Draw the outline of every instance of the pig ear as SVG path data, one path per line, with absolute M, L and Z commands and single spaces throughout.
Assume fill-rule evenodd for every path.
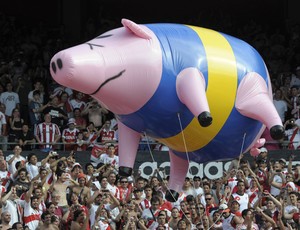
M 125 27 L 131 31 L 136 35 L 142 38 L 146 39 L 150 39 L 152 38 L 148 31 L 146 31 L 139 25 L 135 23 L 134 22 L 127 19 L 122 19 L 121 22 L 123 25 Z

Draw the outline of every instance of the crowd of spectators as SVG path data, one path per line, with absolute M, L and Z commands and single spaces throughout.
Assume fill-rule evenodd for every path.
M 300 229 L 300 165 L 293 165 L 293 154 L 286 159 L 274 160 L 265 147 L 260 148 L 260 154 L 256 157 L 249 160 L 242 155 L 231 164 L 230 168 L 222 177 L 215 179 L 196 176 L 185 178 L 178 200 L 174 202 L 167 201 L 164 196 L 168 190 L 168 181 L 169 177 L 164 169 L 157 168 L 149 178 L 142 177 L 139 171 L 135 171 L 130 177 L 123 177 L 118 174 L 119 159 L 114 144 L 108 144 L 105 149 L 98 150 L 88 164 L 81 165 L 73 151 L 67 156 L 59 156 L 59 152 L 51 150 L 39 161 L 35 152 L 25 156 L 19 144 L 15 146 L 12 153 L 6 156 L 0 150 L 0 175 L 1 181 L 0 190 L 1 224 L 2 229 L 81 229 L 128 229 L 151 229 L 216 229 Z
M 168 188 L 168 177 L 164 170 L 157 169 L 150 178 L 142 178 L 138 171 L 129 177 L 119 177 L 118 170 L 117 142 L 118 138 L 116 121 L 113 115 L 89 96 L 57 84 L 49 75 L 48 67 L 53 54 L 69 45 L 62 30 L 54 36 L 43 25 L 27 26 L 22 25 L 13 17 L 0 13 L 0 128 L 0 142 L 2 146 L 0 153 L 1 203 L 1 225 L 2 229 L 125 229 L 297 229 L 300 225 L 300 195 L 298 189 L 300 185 L 300 165 L 292 166 L 293 157 L 276 161 L 271 159 L 266 148 L 261 148 L 259 156 L 248 162 L 241 156 L 232 168 L 220 178 L 213 180 L 196 176 L 185 179 L 178 201 L 174 202 L 167 201 L 164 196 Z M 286 128 L 286 139 L 290 141 L 289 148 L 297 150 L 300 142 L 299 128 L 300 88 L 300 27 L 297 23 L 282 30 L 269 31 L 263 26 L 253 21 L 236 31 L 233 22 L 223 21 L 226 26 L 226 32 L 237 36 L 253 45 L 263 56 L 269 69 L 274 93 L 274 103 Z M 74 153 L 78 151 L 91 151 L 91 162 L 83 166 L 79 164 Z M 44 156 L 40 162 L 34 152 L 25 157 L 22 150 L 30 151 L 39 148 Z M 61 150 L 69 151 L 68 157 L 58 156 Z M 11 154 L 5 156 L 5 150 L 12 150 Z

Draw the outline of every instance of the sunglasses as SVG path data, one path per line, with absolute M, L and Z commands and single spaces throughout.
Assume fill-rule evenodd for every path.
M 121 181 L 121 183 L 128 183 L 128 181 Z
M 205 198 L 205 200 L 211 200 L 213 198 Z

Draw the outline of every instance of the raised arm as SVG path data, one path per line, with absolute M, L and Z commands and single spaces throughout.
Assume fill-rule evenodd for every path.
M 28 204 L 30 202 L 30 198 L 31 198 L 34 187 L 34 185 L 35 185 L 39 182 L 35 180 L 31 180 L 29 189 L 25 194 L 25 200 Z

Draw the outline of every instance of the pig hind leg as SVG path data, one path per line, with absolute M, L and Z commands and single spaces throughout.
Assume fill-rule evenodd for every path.
M 169 149 L 170 163 L 170 179 L 168 185 L 169 189 L 166 193 L 165 197 L 168 201 L 173 202 L 177 201 L 179 196 L 179 192 L 181 192 L 184 181 L 188 171 L 189 165 L 189 163 L 187 159 L 181 158 L 176 155 L 170 150 Z

